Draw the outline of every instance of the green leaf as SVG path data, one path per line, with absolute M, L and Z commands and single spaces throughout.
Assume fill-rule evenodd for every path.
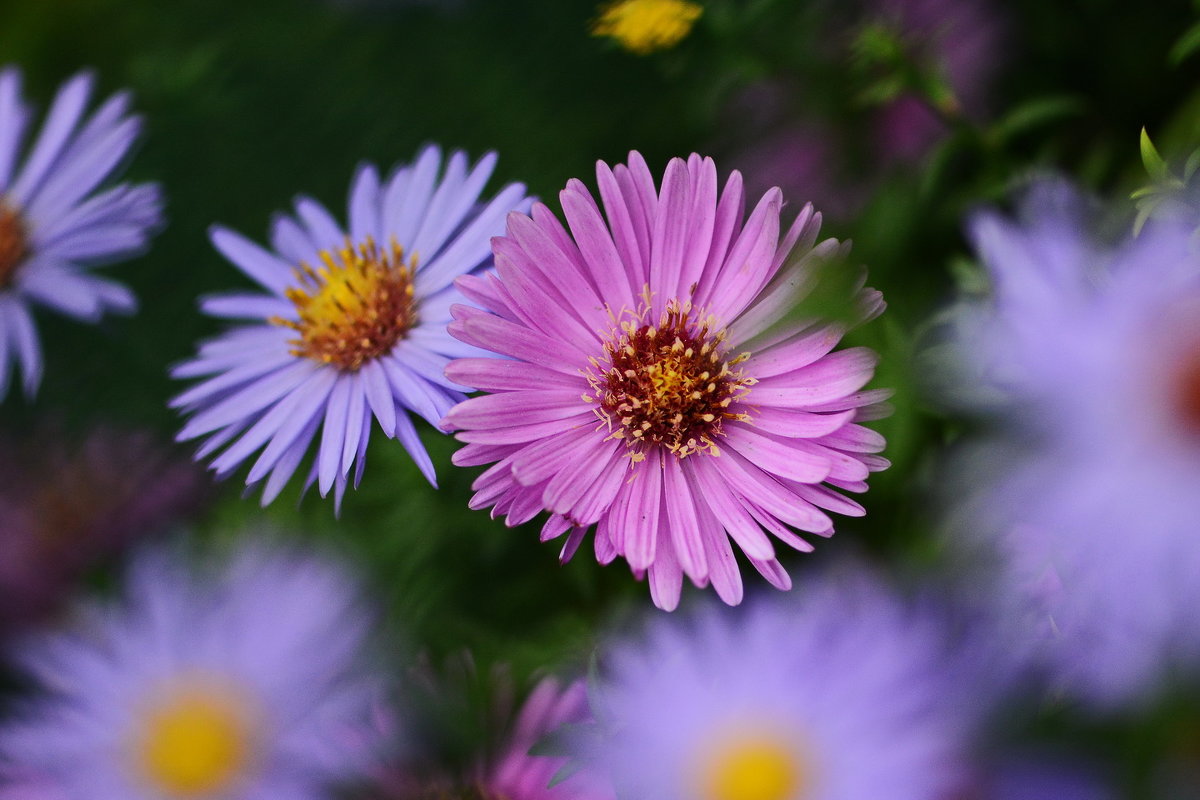
M 991 133 L 1001 142 L 1006 141 L 1028 131 L 1055 121 L 1081 113 L 1084 107 L 1083 102 L 1077 97 L 1069 95 L 1059 95 L 1035 99 L 1021 105 L 997 122 Z
M 1148 174 L 1156 181 L 1164 181 L 1169 179 L 1170 175 L 1166 163 L 1158 152 L 1151 140 L 1144 126 L 1140 135 L 1140 147 L 1142 160 Z
M 1176 67 L 1200 48 L 1200 22 L 1197 22 L 1178 39 L 1168 52 L 1168 62 Z

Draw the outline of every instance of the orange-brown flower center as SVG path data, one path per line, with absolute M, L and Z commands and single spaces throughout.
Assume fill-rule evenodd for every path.
M 27 254 L 27 233 L 21 218 L 15 210 L 0 202 L 0 290 L 12 284 L 13 278 L 17 269 Z
M 718 453 L 716 440 L 726 419 L 746 419 L 746 414 L 731 410 L 736 402 L 746 395 L 755 381 L 733 368 L 750 356 L 745 353 L 728 359 L 723 344 L 727 333 L 723 330 L 713 333 L 714 320 L 692 321 L 690 303 L 672 302 L 655 326 L 626 320 L 605 348 L 607 363 L 595 359 L 589 381 L 595 393 L 598 415 L 613 431 L 613 437 L 625 439 L 634 461 L 642 461 L 644 445 L 659 445 L 680 458 L 699 452 Z
M 1176 413 L 1185 426 L 1191 433 L 1200 435 L 1200 356 L 1194 356 L 1185 361 L 1174 377 L 1174 390 L 1173 399 Z
M 292 353 L 349 371 L 356 371 L 366 362 L 388 353 L 417 322 L 412 278 L 416 268 L 415 256 L 405 263 L 403 249 L 394 241 L 389 249 L 381 249 L 369 238 L 356 248 L 349 244 L 335 251 L 323 250 L 318 254 L 323 266 L 315 268 L 302 263 L 296 271 L 298 285 L 287 290 L 286 295 L 296 306 L 299 322 L 274 316 L 270 321 L 299 331 L 300 337 L 289 342 L 294 346 Z

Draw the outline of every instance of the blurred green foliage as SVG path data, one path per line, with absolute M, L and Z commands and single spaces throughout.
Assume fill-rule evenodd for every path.
M 675 50 L 641 59 L 586 34 L 596 6 L 589 0 L 463 0 L 453 3 L 191 0 L 11 0 L 0 5 L 0 61 L 22 67 L 27 93 L 45 107 L 58 83 L 80 68 L 95 67 L 104 94 L 129 86 L 146 120 L 144 142 L 127 175 L 164 184 L 170 223 L 146 256 L 111 269 L 141 300 L 139 314 L 88 326 L 39 313 L 47 360 L 46 380 L 34 403 L 12 394 L 0 408 L 4 426 L 19 430 L 52 412 L 79 428 L 104 420 L 149 427 L 170 436 L 179 426 L 165 401 L 180 389 L 165 372 L 220 326 L 196 311 L 196 297 L 249 284 L 208 245 L 206 227 L 219 221 L 262 241 L 271 215 L 305 192 L 342 213 L 352 168 L 365 159 L 386 167 L 411 157 L 424 141 L 501 155 L 493 187 L 518 179 L 556 208 L 556 192 L 573 176 L 591 184 L 595 159 L 618 161 L 637 148 L 658 171 L 671 156 L 710 151 L 721 160 L 753 134 L 728 104 L 735 92 L 766 78 L 796 89 L 784 104 L 822 119 L 835 131 L 847 177 L 870 189 L 858 212 L 826 226 L 833 235 L 855 239 L 851 256 L 889 300 L 889 312 L 849 337 L 883 354 L 875 386 L 895 387 L 895 415 L 881 423 L 895 467 L 873 478 L 866 518 L 841 521 L 838 535 L 811 555 L 784 559 L 802 582 L 804 563 L 862 549 L 904 564 L 938 557 L 929 526 L 930 464 L 956 425 L 923 400 L 913 358 L 920 324 L 948 298 L 969 248 L 961 235 L 964 216 L 983 203 L 1002 203 L 1034 175 L 1059 169 L 1102 195 L 1126 196 L 1143 180 L 1137 143 L 1138 130 L 1160 131 L 1168 155 L 1200 145 L 1196 11 L 1186 1 L 1165 0 L 1149 8 L 1111 0 L 1048 3 L 1023 0 L 995 5 L 1006 34 L 988 117 L 962 116 L 946 82 L 906 51 L 896 33 L 831 0 L 711 0 L 694 33 Z M 440 489 L 428 487 L 399 445 L 374 436 L 362 489 L 348 495 L 340 521 L 328 503 L 294 488 L 265 512 L 231 479 L 196 532 L 217 538 L 268 522 L 327 543 L 362 564 L 392 626 L 413 650 L 427 648 L 437 659 L 470 647 L 483 665 L 508 661 L 521 676 L 545 664 L 580 663 L 597 634 L 649 605 L 648 593 L 620 564 L 600 569 L 586 548 L 569 566 L 557 566 L 558 545 L 537 543 L 538 521 L 514 531 L 465 506 L 476 471 L 450 467 L 455 442 L 424 426 L 423 435 L 439 468 Z M 865 132 L 871 109 L 911 91 L 941 113 L 946 129 L 934 147 L 916 163 L 884 166 Z M 1165 178 L 1165 163 L 1150 144 L 1152 179 Z

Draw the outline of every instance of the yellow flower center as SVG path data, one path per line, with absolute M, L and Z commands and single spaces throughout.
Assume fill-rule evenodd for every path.
M 229 692 L 209 686 L 190 685 L 165 695 L 153 704 L 143 718 L 133 744 L 134 754 L 141 773 L 153 786 L 164 794 L 180 798 L 197 798 L 216 794 L 228 789 L 251 761 L 253 738 L 252 725 L 243 702 Z
M 640 55 L 672 47 L 686 37 L 703 10 L 701 6 L 684 0 L 617 0 L 604 7 L 592 30 L 592 35 L 611 37 L 627 50 Z
M 680 458 L 699 452 L 718 454 L 716 440 L 726 419 L 748 419 L 745 414 L 730 410 L 735 402 L 747 396 L 755 380 L 732 368 L 749 357 L 748 352 L 727 360 L 723 344 L 726 332 L 709 333 L 715 322 L 710 318 L 697 324 L 691 320 L 691 305 L 672 301 L 656 325 L 640 324 L 640 320 L 621 322 L 620 331 L 605 346 L 606 360 L 594 360 L 589 382 L 596 396 L 585 395 L 585 400 L 598 403 L 597 414 L 612 431 L 612 437 L 626 440 L 633 462 L 642 461 L 646 445 L 659 445 Z
M 24 224 L 17 212 L 0 201 L 0 290 L 11 285 L 16 270 L 27 254 L 27 235 Z
M 777 738 L 757 735 L 737 739 L 708 754 L 700 779 L 701 800 L 798 800 L 809 784 L 804 766 L 793 749 L 785 746 Z
M 356 248 L 349 244 L 335 251 L 323 250 L 319 254 L 322 265 L 316 269 L 303 263 L 296 271 L 298 285 L 287 290 L 286 295 L 296 306 L 299 322 L 273 316 L 270 321 L 297 330 L 301 337 L 291 341 L 294 355 L 307 357 L 349 371 L 356 371 L 365 362 L 386 354 L 406 335 L 416 320 L 412 277 L 416 269 L 415 255 L 405 264 L 403 249 L 394 241 L 389 249 L 381 249 L 370 238 Z

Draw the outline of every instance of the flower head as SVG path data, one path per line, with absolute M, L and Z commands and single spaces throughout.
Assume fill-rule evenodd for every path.
M 120 184 L 99 192 L 95 190 L 119 169 L 140 133 L 141 119 L 128 113 L 130 97 L 126 91 L 109 98 L 91 116 L 85 113 L 95 80 L 87 72 L 75 76 L 60 88 L 38 136 L 25 149 L 24 145 L 32 115 L 21 96 L 21 75 L 15 68 L 0 69 L 0 401 L 6 396 L 12 363 L 20 364 L 26 396 L 33 396 L 40 383 L 43 367 L 41 350 L 30 309 L 37 304 L 77 319 L 92 322 L 108 311 L 131 313 L 137 304 L 128 288 L 96 275 L 94 268 L 138 254 L 161 223 L 161 197 L 156 184 Z
M 976 245 L 993 279 L 994 297 L 962 308 L 963 360 L 1009 399 L 1007 429 L 1020 443 L 1007 446 L 1009 466 L 991 478 L 984 523 L 973 526 L 986 532 L 997 558 L 1000 602 L 1023 607 L 1045 637 L 1038 657 L 1057 683 L 1104 705 L 1125 703 L 1156 689 L 1174 666 L 1200 663 L 1200 627 L 1190 609 L 1200 597 L 1193 577 L 1200 568 L 1200 550 L 1194 538 L 1195 484 L 1200 478 L 1200 452 L 1195 401 L 1200 348 L 1200 259 L 1185 229 L 1149 226 L 1141 236 L 1110 249 L 1089 236 L 1081 202 L 1067 186 L 1050 183 L 1036 187 L 1023 206 L 1023 223 L 984 213 L 972 225 Z
M 569 558 L 593 524 L 597 558 L 605 564 L 622 555 L 639 576 L 648 571 L 653 599 L 663 609 L 676 607 L 684 574 L 701 587 L 711 582 L 722 599 L 735 605 L 743 594 L 730 536 L 773 586 L 790 587 L 767 533 L 802 551 L 812 547 L 786 526 L 823 536 L 833 533 L 828 510 L 857 516 L 863 508 L 834 490 L 865 491 L 868 473 L 884 467 L 882 437 L 859 424 L 878 415 L 885 392 L 860 390 L 873 374 L 876 357 L 864 347 L 832 352 L 846 328 L 843 323 L 795 318 L 793 310 L 827 260 L 846 251 L 833 239 L 815 245 L 821 218 L 807 205 L 781 236 L 781 192 L 768 191 L 745 222 L 740 174 L 733 172 L 719 199 L 715 164 L 697 155 L 671 161 L 659 191 L 641 155 L 633 152 L 628 166 L 597 165 L 607 224 L 589 190 L 573 179 L 560 196 L 570 231 L 543 205 L 509 217 L 507 235 L 494 240 L 497 274 L 459 279 L 459 286 L 479 307 L 455 306 L 452 335 L 507 358 L 463 358 L 448 366 L 447 376 L 489 392 L 455 406 L 443 423 L 467 443 L 453 458 L 461 466 L 495 463 L 476 482 L 472 508 L 490 507 L 515 526 L 548 509 L 543 540 L 571 531 L 561 557 Z M 870 318 L 884 307 L 879 294 L 858 284 L 854 288 L 855 317 Z
M 279 216 L 272 226 L 272 253 L 227 229 L 215 226 L 210 235 L 217 249 L 268 293 L 223 295 L 204 299 L 201 307 L 212 316 L 251 320 L 201 345 L 198 356 L 172 370 L 176 378 L 207 378 L 171 401 L 173 406 L 193 415 L 179 435 L 180 440 L 209 436 L 197 454 L 202 459 L 229 445 L 210 465 L 221 477 L 229 474 L 262 448 L 247 477 L 247 486 L 265 482 L 263 504 L 275 498 L 293 475 L 320 430 L 320 442 L 308 476 L 324 497 L 332 487 L 339 506 L 353 466 L 358 485 L 374 416 L 386 436 L 400 440 L 430 482 L 435 482 L 433 466 L 408 415 L 410 411 L 435 424 L 470 388 L 445 379 L 442 370 L 452 357 L 479 353 L 445 333 L 449 306 L 462 300 L 452 280 L 490 263 L 489 238 L 500 231 L 507 212 L 529 207 L 521 184 L 510 184 L 485 205 L 479 196 L 496 163 L 490 154 L 470 168 L 465 153 L 452 152 L 443 169 L 440 149 L 428 146 L 414 164 L 400 167 L 384 182 L 374 166 L 360 167 L 350 190 L 348 228 L 343 228 L 320 204 L 304 196 L 296 202 L 297 218 Z
M 587 770 L 577 771 L 555 784 L 555 777 L 566 764 L 566 758 L 559 756 L 535 755 L 530 752 L 540 741 L 564 725 L 580 723 L 589 719 L 586 691 L 581 681 L 562 686 L 554 678 L 544 678 L 536 686 L 522 706 L 497 755 L 481 767 L 477 783 L 484 797 L 508 800 L 612 800 L 612 791 Z
M 200 575 L 157 550 L 134 561 L 121 605 L 95 610 L 80 630 L 31 638 L 20 654 L 20 665 L 43 693 L 28 698 L 0 728 L 0 757 L 9 768 L 61 787 L 66 796 L 121 800 L 274 796 L 314 798 L 327 783 L 358 775 L 364 764 L 358 742 L 378 687 L 358 666 L 368 624 L 351 581 L 331 564 L 258 546 L 247 547 L 219 569 Z
M 693 25 L 703 12 L 702 6 L 686 0 L 614 0 L 603 7 L 592 28 L 592 35 L 613 38 L 623 47 L 631 52 L 641 55 L 673 47 L 689 34 Z
M 853 800 L 884 797 L 906 800 L 945 798 L 958 783 L 957 766 L 963 724 L 942 697 L 945 676 L 938 665 L 944 649 L 940 630 L 868 578 L 821 580 L 805 586 L 799 598 L 756 606 L 734 618 L 711 610 L 689 624 L 660 619 L 644 639 L 617 646 L 591 699 L 600 732 L 573 736 L 576 754 L 612 780 L 619 796 L 661 798 L 665 800 Z
M 161 532 L 164 526 L 200 506 L 208 488 L 202 471 L 185 460 L 180 460 L 150 433 L 101 427 L 90 430 L 80 442 L 72 442 L 59 431 L 44 427 L 22 442 L 0 439 L 0 586 L 4 602 L 0 610 L 0 634 L 35 623 L 60 607 L 65 596 L 88 568 L 146 536 Z

